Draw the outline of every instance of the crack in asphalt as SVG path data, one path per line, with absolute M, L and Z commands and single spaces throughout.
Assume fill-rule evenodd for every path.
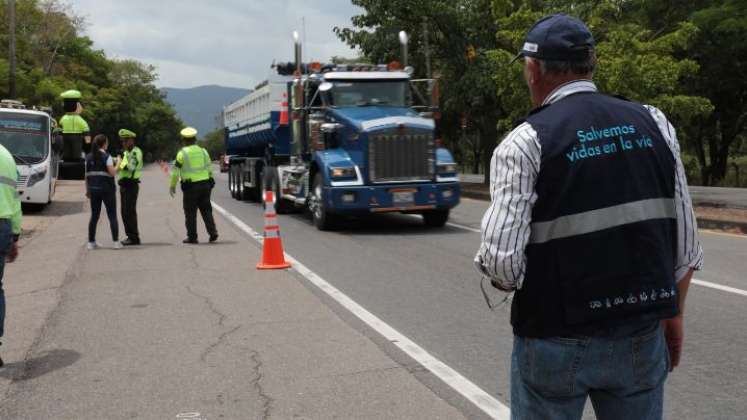
M 208 355 L 225 342 L 228 337 L 240 329 L 243 325 L 239 325 L 221 333 L 216 340 L 207 346 L 202 352 L 200 356 L 200 361 L 206 364 Z M 207 296 L 202 295 L 194 291 L 190 286 L 185 286 L 186 290 L 195 297 L 202 299 L 212 313 L 218 317 L 217 326 L 222 328 L 225 327 L 225 321 L 228 317 L 224 313 L 218 310 L 214 302 Z
M 50 287 L 38 289 L 30 291 L 17 294 L 10 295 L 6 295 L 6 299 L 20 297 L 30 295 L 47 291 L 59 290 L 62 286 L 53 286 L 55 287 Z
M 218 347 L 223 344 L 225 339 L 229 336 L 237 331 L 241 328 L 241 324 L 232 329 L 221 334 L 218 338 L 218 340 L 206 347 L 200 355 L 200 359 L 203 363 L 207 363 L 207 356 Z
M 218 317 L 218 326 L 224 327 L 224 323 L 228 316 L 219 311 L 216 307 L 212 299 L 206 296 L 199 294 L 192 289 L 191 286 L 185 286 L 186 290 L 191 294 L 196 297 L 202 299 L 212 313 Z
M 253 369 L 254 377 L 251 382 L 258 395 L 262 401 L 262 419 L 269 419 L 274 399 L 267 395 L 261 383 L 264 376 L 262 372 L 263 363 L 260 358 L 260 353 L 256 350 L 250 349 L 250 358 L 254 364 Z

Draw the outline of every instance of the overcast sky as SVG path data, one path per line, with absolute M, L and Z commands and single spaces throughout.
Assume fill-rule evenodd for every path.
M 356 53 L 337 39 L 332 30 L 336 26 L 350 26 L 350 18 L 361 11 L 347 0 L 129 0 L 69 0 L 75 12 L 85 17 L 87 22 L 86 34 L 94 41 L 96 48 L 103 49 L 111 58 L 132 58 L 154 65 L 158 68 L 159 80 L 155 83 L 160 87 L 191 87 L 210 84 L 248 88 L 265 79 L 273 60 L 288 61 L 292 59 L 292 31 L 302 32 L 302 20 L 305 16 L 306 30 L 305 59 L 327 60 L 334 55 L 352 57 Z

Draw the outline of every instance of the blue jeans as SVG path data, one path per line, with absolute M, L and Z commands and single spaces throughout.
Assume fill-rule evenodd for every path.
M 663 386 L 669 370 L 669 356 L 662 328 L 657 323 L 633 334 L 620 334 L 590 337 L 581 336 L 569 338 L 559 337 L 542 339 L 515 337 L 512 356 L 511 377 L 511 405 L 512 419 L 517 420 L 581 419 L 588 395 L 591 400 L 597 418 L 601 420 L 631 419 L 644 420 L 658 420 L 662 418 L 663 404 Z
M 102 192 L 90 192 L 91 218 L 90 216 L 88 231 L 88 238 L 89 242 L 95 242 L 96 230 L 101 211 L 102 203 L 104 204 L 109 221 L 113 241 L 118 241 L 119 228 L 117 219 L 116 198 L 116 192 L 113 190 L 110 191 Z
M 12 234 L 10 221 L 6 219 L 0 219 L 0 337 L 2 337 L 4 333 L 5 307 L 5 296 L 2 282 L 4 271 L 5 259 L 12 241 Z

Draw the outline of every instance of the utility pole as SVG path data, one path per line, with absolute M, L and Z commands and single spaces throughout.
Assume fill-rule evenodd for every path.
M 16 99 L 17 94 L 16 93 L 16 18 L 15 13 L 16 9 L 15 4 L 15 0 L 8 0 L 8 6 L 9 44 L 9 81 L 8 90 L 10 99 Z

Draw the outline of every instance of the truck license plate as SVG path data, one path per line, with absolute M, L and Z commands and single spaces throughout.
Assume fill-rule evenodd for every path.
M 396 205 L 409 205 L 414 203 L 414 192 L 393 192 L 393 203 Z

